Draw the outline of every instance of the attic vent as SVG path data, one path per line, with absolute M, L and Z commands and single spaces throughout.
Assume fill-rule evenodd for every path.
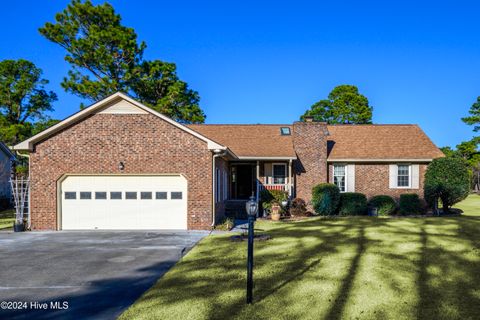
M 290 128 L 288 127 L 282 127 L 280 128 L 281 134 L 282 135 L 290 135 L 291 133 Z

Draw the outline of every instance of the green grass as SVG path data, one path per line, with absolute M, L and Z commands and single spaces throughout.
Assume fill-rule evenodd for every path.
M 480 312 L 480 196 L 473 195 L 456 207 L 465 211 L 463 216 L 420 218 L 347 218 L 327 219 L 315 218 L 304 221 L 287 223 L 260 222 L 256 224 L 257 232 L 266 232 L 274 238 L 269 242 L 255 242 L 254 305 L 245 305 L 246 244 L 229 241 L 230 234 L 209 236 L 202 241 L 122 315 L 121 319 L 381 319 L 478 319 Z
M 0 229 L 12 228 L 14 220 L 14 210 L 10 210 L 7 210 L 0 212 Z

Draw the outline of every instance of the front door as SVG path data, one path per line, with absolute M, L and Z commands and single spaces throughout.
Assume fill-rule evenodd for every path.
M 233 199 L 247 199 L 254 194 L 255 191 L 254 166 L 249 164 L 234 164 L 231 168 L 231 174 L 232 190 L 231 194 Z

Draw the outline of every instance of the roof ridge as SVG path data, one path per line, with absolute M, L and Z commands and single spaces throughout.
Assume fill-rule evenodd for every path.
M 259 123 L 255 124 L 189 124 L 186 126 L 291 126 L 294 124 L 266 124 Z

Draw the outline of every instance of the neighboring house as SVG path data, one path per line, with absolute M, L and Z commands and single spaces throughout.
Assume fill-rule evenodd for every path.
M 7 208 L 11 204 L 12 198 L 12 194 L 10 181 L 12 172 L 12 162 L 14 161 L 15 157 L 8 147 L 2 142 L 0 142 L 0 205 L 1 209 Z
M 16 150 L 30 151 L 31 211 L 32 229 L 209 229 L 223 215 L 230 200 L 243 200 L 265 189 L 286 190 L 291 196 L 311 200 L 311 188 L 316 184 L 329 181 L 337 184 L 343 192 L 363 192 L 369 197 L 378 194 L 388 194 L 397 198 L 401 193 L 414 192 L 422 196 L 423 176 L 428 162 L 443 155 L 417 125 L 328 125 L 316 122 L 296 122 L 292 125 L 182 125 L 158 113 L 121 93 L 117 93 L 75 114 L 50 128 L 15 146 Z

